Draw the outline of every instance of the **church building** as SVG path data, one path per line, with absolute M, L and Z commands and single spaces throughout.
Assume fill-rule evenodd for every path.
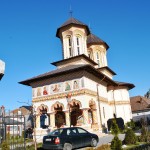
M 84 128 L 88 130 L 102 130 L 102 127 L 108 127 L 108 120 L 113 118 L 115 114 L 116 118 L 122 118 L 125 123 L 132 119 L 132 114 L 130 102 L 129 90 L 135 87 L 133 84 L 119 81 L 114 81 L 113 78 L 116 74 L 113 70 L 108 67 L 107 58 L 107 52 L 109 48 L 108 44 L 92 33 L 87 25 L 72 17 L 63 24 L 57 29 L 56 35 L 60 40 L 62 44 L 62 51 L 63 59 L 52 63 L 52 65 L 56 66 L 56 70 L 50 71 L 23 81 L 19 82 L 21 84 L 33 87 L 32 88 L 32 102 L 36 115 L 36 126 L 37 134 L 43 133 L 48 128 L 52 129 L 56 128 L 74 126 L 79 126 Z

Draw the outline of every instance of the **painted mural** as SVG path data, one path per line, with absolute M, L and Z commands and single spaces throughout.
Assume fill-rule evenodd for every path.
M 77 90 L 84 87 L 84 82 L 83 77 L 82 79 L 78 79 L 67 81 L 60 83 L 56 83 L 51 85 L 47 85 L 42 87 L 33 88 L 32 91 L 32 97 L 35 97 L 44 96 L 57 93 L 70 91 L 75 90 Z
M 62 92 L 62 83 L 58 83 L 60 84 L 57 83 L 55 84 L 54 84 L 50 86 L 51 88 L 50 87 L 51 93 L 50 91 L 51 94 L 55 93 Z
M 70 83 L 72 82 L 69 81 L 65 82 L 65 91 L 70 91 L 71 89 L 72 84 Z
M 43 95 L 48 95 L 48 86 L 44 86 L 43 89 Z
M 37 96 L 41 96 L 41 87 L 38 87 L 37 90 Z

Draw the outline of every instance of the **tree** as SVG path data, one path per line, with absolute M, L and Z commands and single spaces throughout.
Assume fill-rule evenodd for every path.
M 114 117 L 111 127 L 111 132 L 114 136 L 114 137 L 111 143 L 111 146 L 110 146 L 112 150 L 122 150 L 122 141 L 118 138 L 119 130 L 118 126 L 116 122 L 116 120 Z
M 10 147 L 8 143 L 6 142 L 8 141 L 3 141 L 2 144 L 2 150 L 10 150 Z
M 128 128 L 125 135 L 125 139 L 124 140 L 125 144 L 136 144 L 137 140 L 137 138 L 134 132 L 131 128 Z
M 115 136 L 112 141 L 111 144 L 111 146 L 110 146 L 112 150 L 122 150 L 122 141 L 117 137 L 119 136 Z
M 116 136 L 117 135 L 119 134 L 119 128 L 116 122 L 116 119 L 113 119 L 111 127 L 111 133 Z

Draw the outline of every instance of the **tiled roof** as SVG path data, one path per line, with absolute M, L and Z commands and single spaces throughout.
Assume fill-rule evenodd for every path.
M 123 82 L 115 81 L 118 85 L 119 86 L 126 86 L 130 89 L 134 88 L 135 86 L 135 85 L 131 83 Z
M 88 45 L 95 44 L 104 44 L 106 47 L 107 50 L 109 47 L 106 42 L 105 42 L 98 37 L 91 33 L 92 34 L 88 35 L 87 39 L 87 43 Z
M 135 97 L 130 97 L 130 100 L 132 112 L 140 111 L 149 109 L 150 111 L 150 99 L 148 99 L 142 96 L 133 96 Z
M 44 79 L 44 78 L 53 77 L 60 74 L 64 74 L 63 73 L 72 71 L 76 69 L 79 69 L 85 66 L 86 66 L 88 65 L 81 64 L 79 65 L 72 65 L 65 67 L 61 68 L 51 71 L 45 73 L 34 77 L 20 82 L 19 83 L 27 85 L 29 85 L 29 81 L 30 82 L 37 80 Z
M 111 69 L 107 66 L 103 66 L 105 67 L 101 67 L 96 70 L 101 70 L 99 71 L 106 69 L 110 71 L 113 75 L 116 75 L 116 73 Z
M 68 74 L 72 72 L 76 72 L 78 70 L 85 70 L 91 73 L 99 78 L 99 79 L 104 78 L 104 75 L 105 77 L 105 81 L 110 84 L 117 85 L 115 82 L 103 74 L 98 71 L 93 67 L 91 65 L 85 64 L 82 64 L 78 65 L 72 65 L 65 67 L 57 69 L 56 70 L 45 73 L 38 76 L 36 76 L 32 78 L 19 82 L 21 84 L 28 85 L 29 87 L 31 82 L 32 84 L 32 82 L 41 80 L 53 77 L 62 76 L 64 74 Z
M 90 31 L 87 25 L 76 19 L 72 17 L 70 18 L 57 29 L 56 36 L 59 37 L 59 33 L 60 29 L 63 29 L 61 28 L 71 25 L 78 26 L 82 27 L 81 26 L 86 28 L 87 32 L 87 34 L 90 34 Z
M 64 23 L 60 26 L 60 28 L 66 26 L 70 24 L 75 24 L 87 26 L 87 25 L 76 19 L 72 17 L 70 18 Z
M 97 63 L 85 55 L 86 54 L 83 54 L 75 56 L 65 59 L 55 62 L 51 63 L 52 64 L 56 66 L 61 63 L 64 62 L 66 63 L 67 61 L 72 60 L 72 61 L 76 59 L 77 58 L 82 58 L 82 57 L 87 60 L 94 65 L 97 65 Z

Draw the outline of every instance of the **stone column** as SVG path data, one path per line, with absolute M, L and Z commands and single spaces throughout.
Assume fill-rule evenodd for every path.
M 89 120 L 88 115 L 88 107 L 87 109 L 83 109 L 83 114 L 84 120 L 84 124 L 88 124 L 89 123 L 88 118 Z
M 95 110 L 92 111 L 93 119 L 93 124 L 97 123 L 98 122 L 97 119 L 98 121 L 97 116 L 97 111 Z
M 65 113 L 66 121 L 66 125 L 69 126 L 70 126 L 70 120 L 69 111 L 66 111 Z
M 35 118 L 36 116 L 35 122 L 36 120 L 35 125 L 36 123 L 36 128 L 40 128 L 40 115 L 36 115 Z M 34 122 L 34 119 L 33 120 Z
M 50 114 L 50 123 L 51 127 L 55 127 L 55 113 L 54 112 Z

